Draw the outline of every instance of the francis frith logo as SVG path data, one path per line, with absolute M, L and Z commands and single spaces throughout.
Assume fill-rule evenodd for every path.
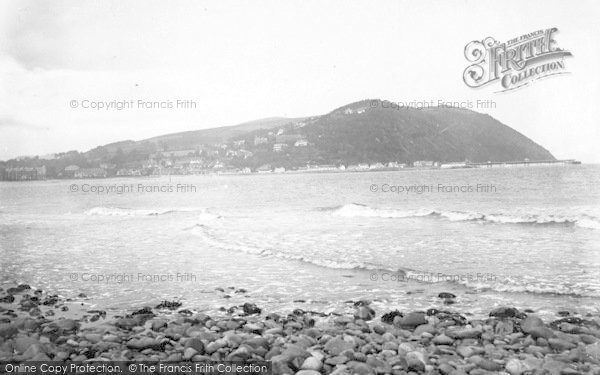
M 491 37 L 486 38 L 480 41 L 473 41 L 466 45 L 464 52 L 466 58 L 471 64 L 465 70 L 463 74 L 463 80 L 469 87 L 478 88 L 489 84 L 498 83 L 501 87 L 498 92 L 513 90 L 522 87 L 542 78 L 568 73 L 565 64 L 565 58 L 572 56 L 571 52 L 558 47 L 555 37 L 558 31 L 557 27 L 543 30 L 538 30 L 512 39 L 506 42 L 502 43 Z

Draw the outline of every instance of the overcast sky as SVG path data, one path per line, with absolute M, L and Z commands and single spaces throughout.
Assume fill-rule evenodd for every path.
M 366 98 L 379 98 L 394 101 L 432 100 L 437 101 L 494 100 L 497 108 L 476 110 L 486 112 L 544 146 L 559 158 L 576 158 L 586 162 L 600 162 L 600 73 L 597 65 L 600 60 L 600 1 L 525 1 L 267 1 L 16 1 L 0 2 L 0 160 L 22 155 L 39 155 L 75 149 L 84 151 L 102 144 L 127 139 L 137 140 L 168 133 L 229 125 L 272 116 L 298 117 L 325 113 L 337 107 Z M 491 36 L 503 42 L 535 30 L 558 27 L 557 45 L 574 53 L 565 63 L 571 74 L 551 77 L 514 92 L 495 93 L 499 87 L 472 89 L 463 84 L 462 73 L 469 64 L 463 54 L 466 43 Z M 197 109 L 149 109 L 99 110 L 80 108 L 84 100 L 104 102 L 128 100 L 165 101 L 175 102 L 179 99 L 196 101 Z

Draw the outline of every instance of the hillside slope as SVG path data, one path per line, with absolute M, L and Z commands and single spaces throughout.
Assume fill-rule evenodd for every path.
M 412 162 L 418 160 L 432 160 L 446 162 L 469 160 L 473 162 L 522 160 L 528 158 L 532 160 L 555 160 L 551 153 L 522 134 L 487 115 L 464 109 L 445 108 L 425 109 L 397 109 L 376 107 L 371 109 L 371 100 L 354 103 L 337 109 L 326 115 L 318 117 L 311 123 L 298 131 L 313 145 L 313 157 L 321 161 L 331 163 L 378 162 L 393 161 Z

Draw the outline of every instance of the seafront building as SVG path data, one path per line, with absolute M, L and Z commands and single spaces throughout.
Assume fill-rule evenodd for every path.
M 192 156 L 192 150 L 170 151 L 165 159 L 163 154 L 157 159 L 151 159 L 134 163 L 128 163 L 118 166 L 113 163 L 101 163 L 99 167 L 81 167 L 77 165 L 70 165 L 49 178 L 75 178 L 79 179 L 117 177 L 176 175 L 224 174 L 283 173 L 339 172 L 343 171 L 352 172 L 398 170 L 408 168 L 407 164 L 396 161 L 352 164 L 311 164 L 295 168 L 285 168 L 281 165 L 264 164 L 257 168 L 253 169 L 247 166 L 235 166 L 231 162 L 235 157 L 238 161 L 247 159 L 253 154 L 245 149 L 223 151 L 224 158 L 208 153 L 202 156 Z M 533 161 L 526 159 L 522 161 L 492 162 L 493 161 L 475 163 L 470 161 L 454 162 L 416 161 L 411 164 L 414 169 L 424 169 L 507 168 L 536 167 L 554 165 L 573 165 L 582 163 L 573 159 Z M 46 165 L 41 167 L 8 167 L 0 168 L 0 180 L 11 181 L 21 181 L 40 180 L 48 178 Z M 291 145 L 286 143 L 274 144 L 273 152 L 281 152 Z

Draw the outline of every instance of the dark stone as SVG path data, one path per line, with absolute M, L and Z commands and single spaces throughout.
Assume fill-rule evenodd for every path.
M 559 325 L 563 323 L 568 323 L 580 326 L 582 325 L 589 324 L 590 322 L 583 319 L 576 317 L 571 316 L 556 320 L 549 324 L 553 329 L 558 329 Z
M 19 284 L 17 287 L 18 290 L 22 291 L 26 290 L 30 290 L 31 289 L 30 285 L 26 284 Z
M 135 316 L 136 315 L 140 315 L 151 314 L 153 315 L 152 309 L 149 307 L 145 307 L 141 309 L 133 312 L 131 315 Z
M 249 303 L 244 303 L 242 307 L 244 312 L 246 315 L 259 314 L 263 311 L 255 305 L 257 304 Z
M 383 323 L 392 324 L 393 324 L 394 319 L 396 316 L 403 317 L 403 315 L 400 311 L 396 310 L 384 314 L 382 315 L 381 320 Z
M 434 308 L 431 308 L 427 310 L 426 313 L 427 316 L 433 316 L 437 315 L 440 311 L 439 310 Z
M 278 322 L 281 318 L 279 314 L 273 313 L 271 313 L 266 316 L 266 320 L 272 320 L 276 322 Z
M 139 350 L 150 349 L 163 351 L 170 340 L 161 340 L 161 341 L 148 337 L 137 339 L 132 339 L 127 342 L 126 347 Z
M 375 311 L 369 307 L 365 305 L 363 305 L 358 307 L 354 313 L 354 318 L 359 319 L 361 319 L 365 321 L 368 321 L 373 319 L 375 315 Z
M 118 328 L 130 330 L 134 327 L 139 325 L 139 323 L 137 320 L 130 318 L 121 318 L 116 321 L 115 324 Z
M 503 319 L 504 318 L 516 317 L 519 313 L 517 309 L 516 308 L 508 307 L 500 307 L 495 309 L 491 312 L 489 314 L 490 317 L 495 317 Z
M 182 304 L 182 303 L 178 301 L 167 301 L 165 300 L 163 301 L 154 308 L 158 309 L 162 309 L 175 310 L 183 305 Z
M 54 304 L 58 303 L 58 296 L 54 295 L 55 296 L 50 296 L 46 297 L 42 303 L 42 304 L 47 306 L 56 305 Z
M 9 294 L 10 295 L 3 296 L 5 297 L 0 298 L 0 303 L 13 303 L 15 300 L 14 296 Z
M 442 292 L 438 294 L 438 298 L 447 299 L 452 299 L 457 297 L 454 294 L 445 292 Z
M 53 325 L 61 331 L 75 331 L 79 329 L 80 323 L 72 319 L 60 319 L 53 322 Z

